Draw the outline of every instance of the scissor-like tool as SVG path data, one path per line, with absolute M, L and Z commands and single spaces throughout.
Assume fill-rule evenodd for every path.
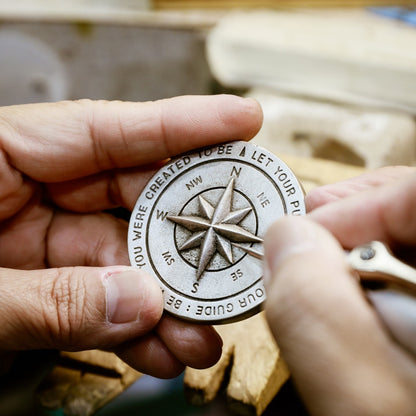
M 374 241 L 367 244 L 360 245 L 346 253 L 347 261 L 352 269 L 356 271 L 362 284 L 367 288 L 367 283 L 372 282 L 380 283 L 382 290 L 367 290 L 368 296 L 389 330 L 399 343 L 416 354 L 416 269 L 401 261 L 393 255 L 387 245 L 379 241 Z M 261 251 L 235 243 L 232 244 L 255 258 L 262 260 L 265 256 Z

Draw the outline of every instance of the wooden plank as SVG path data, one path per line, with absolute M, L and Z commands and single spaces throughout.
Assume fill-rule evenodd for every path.
M 64 368 L 56 366 L 43 382 L 38 393 L 38 398 L 41 405 L 48 409 L 58 409 L 62 408 L 66 398 L 71 388 L 76 385 L 81 381 L 81 372 L 78 370 Z
M 205 29 L 213 27 L 226 12 L 226 9 L 207 9 L 201 10 L 185 9 L 141 10 L 132 8 L 128 9 L 116 6 L 112 7 L 83 7 L 79 5 L 64 7 L 55 4 L 49 7 L 42 5 L 35 7 L 22 6 L 20 3 L 12 3 L 8 4 L 0 3 L 0 22 L 30 22 L 59 23 L 78 22 L 102 25 L 137 26 L 144 26 L 181 29 L 198 30 Z
M 110 400 L 120 394 L 125 389 L 119 378 L 110 378 L 88 373 L 83 375 L 79 383 L 76 384 L 69 390 L 62 407 L 63 413 L 67 416 L 89 416 L 93 414 Z
M 39 387 L 37 395 L 42 406 L 48 409 L 61 409 L 66 416 L 90 416 L 122 392 L 142 375 L 134 370 L 112 353 L 96 350 L 77 352 L 62 352 L 56 366 Z
M 207 404 L 216 397 L 225 379 L 229 376 L 229 380 L 227 388 L 227 395 L 229 406 L 234 414 L 249 414 L 260 415 L 265 409 L 280 388 L 289 377 L 289 373 L 266 323 L 263 312 L 243 321 L 231 324 L 215 327 L 224 340 L 223 354 L 219 362 L 214 366 L 204 370 L 186 369 L 184 382 L 187 400 L 196 405 Z
M 307 158 L 286 154 L 274 153 L 281 159 L 291 168 L 301 183 L 305 191 L 308 192 L 315 187 L 337 182 L 360 175 L 367 170 L 364 168 L 327 160 L 314 158 Z M 272 152 L 274 150 L 269 148 Z M 256 143 L 260 145 L 262 143 Z
M 271 95 L 273 91 L 295 97 L 300 101 L 302 97 L 324 102 L 331 103 L 341 103 L 367 109 L 368 114 L 376 108 L 416 114 L 416 56 L 412 52 L 416 43 L 416 30 L 411 25 L 381 17 L 364 9 L 342 9 L 275 11 L 268 10 L 231 12 L 209 33 L 206 44 L 208 64 L 215 79 L 222 85 L 232 88 L 252 88 L 261 96 L 261 87 Z M 364 136 L 354 138 L 357 143 L 365 143 Z M 312 102 L 310 111 L 313 115 L 317 107 Z M 344 111 L 352 115 L 353 110 L 345 107 Z M 367 111 L 359 108 L 360 115 Z M 303 131 L 299 125 L 299 133 Z M 273 112 L 267 113 L 274 117 Z
M 415 6 L 415 0 L 409 0 L 396 1 L 388 0 L 204 0 L 153 0 L 153 7 L 156 9 L 213 9 L 236 8 L 308 8 L 312 7 L 327 8 L 338 7 L 336 8 L 348 7 L 385 6 Z

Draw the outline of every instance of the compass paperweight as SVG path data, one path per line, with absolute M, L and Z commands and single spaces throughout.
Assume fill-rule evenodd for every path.
M 285 215 L 301 215 L 305 213 L 304 194 L 296 177 L 284 162 L 267 150 L 250 143 L 242 142 L 232 142 L 198 150 L 179 156 L 162 167 L 147 184 L 138 199 L 131 216 L 128 234 L 128 250 L 131 264 L 150 273 L 158 280 L 164 295 L 165 310 L 182 319 L 211 324 L 226 323 L 242 319 L 258 312 L 265 299 L 265 292 L 262 280 L 263 271 L 261 259 L 252 254 L 262 250 L 262 241 L 268 227 L 278 218 Z

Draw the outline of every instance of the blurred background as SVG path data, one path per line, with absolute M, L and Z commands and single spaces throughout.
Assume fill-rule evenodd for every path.
M 416 1 L 360 0 L 227 0 L 219 1 L 197 0 L 22 0 L 15 2 L 0 0 L 0 105 L 84 98 L 145 101 L 185 94 L 207 94 L 230 92 L 252 96 L 262 103 L 265 115 L 265 125 L 256 140 L 273 151 L 327 159 L 372 168 L 388 164 L 415 164 L 416 64 Z
M 254 140 L 277 154 L 290 154 L 307 159 L 316 158 L 368 169 L 394 164 L 416 165 L 416 1 L 358 0 L 333 1 L 329 0 L 99 0 L 0 0 L 0 106 L 83 98 L 138 101 L 153 100 L 186 94 L 234 93 L 257 98 L 262 105 L 265 117 L 262 129 Z M 210 407 L 198 409 L 185 403 L 182 378 L 164 382 L 143 376 L 113 402 L 100 411 L 99 416 L 148 414 L 191 415 L 228 415 L 223 399 L 219 399 Z M 265 414 L 302 415 L 304 411 L 289 382 Z M 38 414 L 64 414 L 61 406 L 56 407 Z

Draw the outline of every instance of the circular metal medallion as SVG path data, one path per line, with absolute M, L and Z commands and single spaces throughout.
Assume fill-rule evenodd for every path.
M 267 150 L 245 142 L 232 142 L 185 154 L 171 161 L 157 172 L 149 182 L 138 199 L 131 216 L 128 234 L 128 247 L 131 264 L 152 273 L 159 282 L 164 293 L 165 310 L 183 319 L 209 323 L 223 323 L 241 319 L 257 312 L 265 299 L 265 293 L 262 280 L 262 261 L 251 254 L 262 251 L 262 238 L 273 221 L 286 214 L 303 215 L 305 211 L 303 191 L 295 176 L 283 162 Z

